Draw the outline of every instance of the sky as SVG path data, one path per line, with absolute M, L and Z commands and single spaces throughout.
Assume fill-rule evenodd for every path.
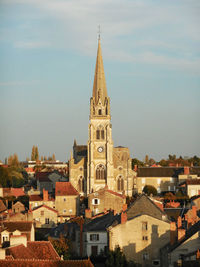
M 173 154 L 185 156 L 200 156 L 200 16 L 200 0 L 192 0 L 82 0 L 0 0 L 0 161 L 12 154 L 17 153 L 20 160 L 24 160 L 31 155 L 32 146 L 37 145 L 39 149 L 39 154 L 49 156 L 55 153 L 57 159 L 65 162 L 69 159 L 74 140 L 79 144 L 87 144 L 88 136 L 89 112 L 89 104 L 92 91 L 98 40 L 98 25 L 101 25 L 101 43 L 108 94 L 111 100 L 111 109 L 114 146 L 129 146 L 131 157 L 142 159 L 147 155 L 156 160 L 167 158 L 169 154 Z

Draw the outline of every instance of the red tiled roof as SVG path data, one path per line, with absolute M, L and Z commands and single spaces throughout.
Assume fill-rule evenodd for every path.
M 11 194 L 16 197 L 23 196 L 25 195 L 23 188 L 11 188 Z
M 26 168 L 25 169 L 27 173 L 30 172 L 34 172 L 35 173 L 34 169 L 30 167 Z
M 36 258 L 39 259 L 59 260 L 60 258 L 56 251 L 52 245 L 50 241 L 30 241 L 28 242 L 27 243 L 27 248 L 34 252 Z
M 186 184 L 189 185 L 200 185 L 200 179 L 188 179 L 187 181 L 186 179 Z
M 15 259 L 34 259 L 35 257 L 34 252 L 30 249 L 26 247 L 22 244 L 20 244 L 20 245 L 12 247 L 8 247 L 6 250 L 6 255 L 10 255 Z
M 76 195 L 79 195 L 78 191 L 74 188 L 70 182 L 56 182 L 56 186 L 55 195 L 58 196 Z
M 36 172 L 35 177 L 36 175 L 36 179 L 38 179 L 44 177 L 48 177 L 49 174 L 53 172 Z
M 90 260 L 91 259 L 83 260 L 68 260 L 64 261 L 60 260 L 47 260 L 23 259 L 15 260 L 8 259 L 4 260 L 0 260 L 0 266 L 5 267 L 39 267 L 37 266 L 44 267 L 94 267 L 94 266 Z
M 43 200 L 42 196 L 38 195 L 30 195 L 29 197 L 29 201 L 43 201 Z M 54 201 L 54 199 L 49 197 L 48 200 L 49 201 Z
M 5 229 L 9 232 L 14 232 L 15 230 L 19 230 L 21 232 L 30 232 L 32 227 L 32 222 L 24 221 L 25 222 L 21 221 L 3 221 L 4 228 L 0 231 L 6 230 Z
M 106 189 L 106 191 L 112 194 L 122 198 L 125 198 L 125 196 L 123 195 L 108 189 Z
M 48 209 L 56 213 L 58 213 L 58 211 L 44 204 L 43 205 L 36 207 L 31 211 L 34 212 L 34 211 L 43 207 Z
M 7 209 L 2 200 L 0 200 L 0 213 L 6 210 L 7 210 Z

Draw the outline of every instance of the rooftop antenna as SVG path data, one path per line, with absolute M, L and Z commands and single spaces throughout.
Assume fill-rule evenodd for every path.
M 100 25 L 98 25 L 98 40 L 100 40 L 100 36 L 101 32 Z

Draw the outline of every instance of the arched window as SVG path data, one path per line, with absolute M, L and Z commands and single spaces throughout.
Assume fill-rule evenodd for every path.
M 84 178 L 81 176 L 78 182 L 78 186 L 79 192 L 84 192 Z
M 104 130 L 101 130 L 101 139 L 104 139 Z
M 102 115 L 102 110 L 100 108 L 98 111 L 98 115 Z
M 124 181 L 122 176 L 120 175 L 117 181 L 117 190 L 119 191 L 123 191 L 124 189 Z
M 100 131 L 101 130 L 97 129 L 96 134 L 96 139 L 100 139 Z
M 104 165 L 101 164 L 97 166 L 96 171 L 96 179 L 101 180 L 105 180 L 106 178 L 106 170 Z

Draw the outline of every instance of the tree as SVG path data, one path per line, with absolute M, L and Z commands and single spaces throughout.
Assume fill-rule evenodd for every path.
M 49 240 L 52 244 L 54 248 L 61 258 L 62 255 L 63 257 L 63 259 L 66 260 L 70 258 L 70 247 L 69 242 L 66 238 L 65 239 L 63 235 L 60 235 L 60 238 L 57 240 L 55 240 L 50 237 L 48 238 Z
M 127 260 L 126 260 L 125 256 L 121 250 L 119 246 L 117 247 L 116 247 L 114 251 L 109 251 L 107 257 L 107 259 L 105 265 L 107 267 L 114 267 L 112 266 L 119 267 L 124 267 L 128 266 Z
M 54 153 L 53 152 L 52 159 L 54 161 L 56 161 L 56 158 Z
M 35 161 L 35 148 L 34 144 L 32 148 L 31 159 L 33 161 Z
M 152 194 L 153 195 L 157 195 L 157 189 L 153 186 L 149 185 L 145 185 L 143 189 L 143 192 L 149 196 Z
M 15 152 L 15 154 L 8 157 L 8 164 L 9 166 L 13 166 L 18 167 L 19 166 L 19 162 L 17 154 Z
M 45 155 L 44 157 L 44 161 L 47 161 L 47 157 Z
M 144 166 L 144 163 L 136 158 L 133 158 L 132 161 L 132 168 L 134 168 L 134 165 L 140 166 Z
M 41 161 L 44 161 L 44 157 L 42 155 L 41 157 Z
M 38 147 L 36 145 L 35 150 L 35 161 L 38 161 L 39 160 L 39 156 Z
M 147 154 L 145 157 L 145 164 L 147 164 L 148 166 L 149 162 L 149 156 Z

